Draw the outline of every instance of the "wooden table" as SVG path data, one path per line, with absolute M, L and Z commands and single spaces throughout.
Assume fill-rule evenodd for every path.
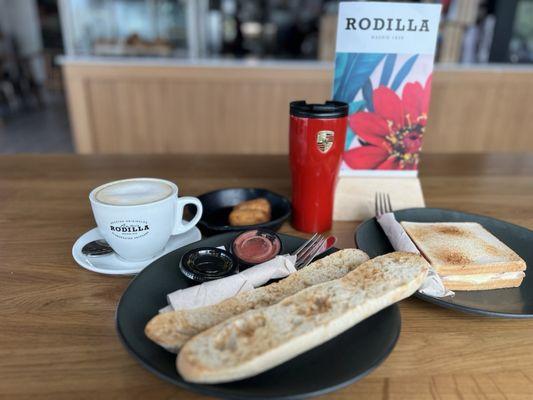
M 98 275 L 78 267 L 71 257 L 71 246 L 78 236 L 94 226 L 87 196 L 90 189 L 106 181 L 134 176 L 157 176 L 178 182 L 182 194 L 196 195 L 212 189 L 233 186 L 261 186 L 288 195 L 290 190 L 286 157 L 168 156 L 0 156 L 0 397 L 12 399 L 25 398 L 76 399 L 87 398 L 140 399 L 199 399 L 203 397 L 163 382 L 137 364 L 118 341 L 114 326 L 114 314 L 117 301 L 131 278 Z M 401 302 L 402 332 L 396 348 L 387 360 L 368 377 L 357 383 L 323 397 L 333 399 L 533 399 L 533 320 L 492 319 L 462 314 L 434 306 L 416 299 Z M 431 155 L 423 158 L 421 176 L 428 206 L 443 207 L 485 214 L 533 228 L 533 155 Z M 358 223 L 334 223 L 333 233 L 340 237 L 340 247 L 353 246 L 353 233 Z M 293 232 L 287 225 L 284 232 Z

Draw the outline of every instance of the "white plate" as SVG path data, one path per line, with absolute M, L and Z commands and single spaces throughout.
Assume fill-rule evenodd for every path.
M 201 234 L 198 228 L 195 227 L 180 235 L 171 236 L 162 253 L 157 256 L 147 260 L 141 261 L 127 261 L 118 257 L 115 253 L 96 257 L 87 257 L 81 251 L 84 245 L 95 240 L 104 239 L 97 228 L 94 228 L 82 235 L 74 244 L 72 250 L 72 255 L 76 262 L 82 267 L 88 270 L 102 274 L 117 275 L 129 275 L 138 273 L 155 260 L 160 257 L 172 251 L 201 239 Z

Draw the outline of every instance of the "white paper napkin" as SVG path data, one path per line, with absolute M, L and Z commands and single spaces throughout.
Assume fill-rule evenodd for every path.
M 393 248 L 397 251 L 402 251 L 420 254 L 419 250 L 412 241 L 399 222 L 395 218 L 394 213 L 386 213 L 376 218 L 390 242 Z M 430 268 L 426 279 L 419 290 L 423 294 L 434 297 L 440 297 L 453 296 L 454 292 L 446 289 L 440 277 L 434 269 Z
M 256 265 L 247 269 L 242 272 L 223 278 L 207 282 L 194 286 L 185 289 L 181 289 L 167 295 L 169 305 L 160 310 L 160 312 L 165 312 L 186 309 L 191 309 L 218 303 L 239 293 L 251 290 L 268 282 L 269 280 L 283 278 L 296 271 L 295 266 L 296 256 L 290 255 L 280 255 L 264 263 Z

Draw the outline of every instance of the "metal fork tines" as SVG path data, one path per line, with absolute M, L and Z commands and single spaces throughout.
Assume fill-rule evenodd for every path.
M 327 239 L 327 237 L 318 234 L 314 234 L 311 238 L 296 250 L 293 254 L 297 256 L 295 267 L 297 269 L 303 268 L 309 264 L 313 259 L 322 249 Z
M 297 256 L 303 251 L 317 238 L 318 234 L 319 233 L 315 233 L 314 235 L 305 242 L 297 249 L 293 252 L 292 251 L 291 255 L 295 255 Z
M 388 193 L 383 193 L 377 192 L 375 195 L 375 214 L 376 216 L 380 216 L 386 213 L 394 212 L 391 203 L 390 197 Z

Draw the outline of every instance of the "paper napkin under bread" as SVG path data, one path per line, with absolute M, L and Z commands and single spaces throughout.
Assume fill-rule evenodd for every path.
M 395 218 L 394 213 L 386 213 L 376 217 L 376 218 L 395 251 L 402 251 L 420 254 L 420 252 L 399 222 Z M 440 297 L 453 296 L 454 292 L 446 289 L 440 277 L 435 270 L 431 268 L 423 284 L 419 290 L 419 292 L 432 297 Z
M 264 284 L 273 279 L 278 279 L 283 278 L 296 271 L 295 264 L 296 260 L 296 256 L 288 255 L 280 255 L 264 263 L 256 265 L 236 274 L 223 278 L 207 282 L 187 288 L 178 290 L 167 295 L 168 305 L 159 311 L 164 312 L 186 309 L 191 309 L 215 304 L 234 296 L 242 292 L 251 290 Z

